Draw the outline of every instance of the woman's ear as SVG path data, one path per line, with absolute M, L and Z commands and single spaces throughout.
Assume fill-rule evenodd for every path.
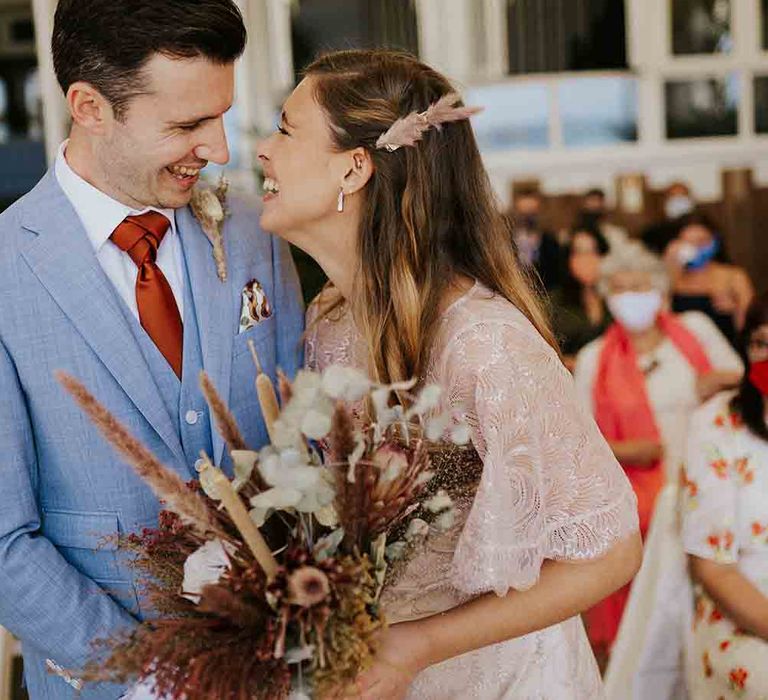
M 374 165 L 370 154 L 365 148 L 357 148 L 349 152 L 349 168 L 346 174 L 342 185 L 345 195 L 351 195 L 361 190 L 365 187 L 372 176 L 374 171 Z

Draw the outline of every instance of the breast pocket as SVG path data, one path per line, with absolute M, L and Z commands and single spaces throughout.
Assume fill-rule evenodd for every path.
M 233 350 L 233 356 L 238 357 L 244 354 L 250 354 L 249 341 L 253 341 L 255 345 L 260 360 L 264 366 L 268 366 L 274 362 L 274 338 L 276 330 L 274 316 L 262 321 L 246 331 L 238 334 L 235 338 Z
M 86 512 L 49 509 L 43 508 L 42 533 L 72 566 L 95 582 L 116 602 L 134 615 L 139 615 L 138 596 L 126 561 L 119 551 L 118 541 L 119 533 L 119 520 L 116 512 Z

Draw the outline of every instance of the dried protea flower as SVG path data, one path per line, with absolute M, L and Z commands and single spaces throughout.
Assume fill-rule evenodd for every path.
M 372 458 L 373 463 L 378 467 L 381 472 L 381 480 L 385 482 L 389 482 L 398 478 L 409 466 L 409 454 L 402 448 L 393 444 L 385 443 L 373 453 Z
M 328 577 L 320 569 L 310 566 L 304 566 L 293 572 L 288 579 L 288 590 L 291 603 L 308 609 L 325 601 L 330 592 Z

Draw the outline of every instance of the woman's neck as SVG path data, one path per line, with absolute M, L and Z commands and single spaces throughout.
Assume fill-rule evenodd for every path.
M 462 274 L 454 273 L 450 278 L 440 302 L 440 313 L 443 313 L 456 302 L 469 293 L 475 286 L 476 280 Z
M 634 348 L 636 353 L 640 355 L 654 350 L 663 340 L 663 334 L 656 324 L 647 330 L 636 333 L 630 333 L 630 339 Z
M 285 236 L 286 240 L 294 244 L 315 260 L 338 291 L 346 300 L 352 295 L 358 263 L 357 252 L 358 218 L 351 213 L 344 212 L 333 220 L 320 221 L 310 228 Z

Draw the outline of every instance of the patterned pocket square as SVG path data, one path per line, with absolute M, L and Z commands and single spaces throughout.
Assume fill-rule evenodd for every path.
M 254 279 L 245 285 L 241 293 L 242 303 L 240 316 L 239 333 L 246 332 L 262 321 L 272 317 L 272 310 L 271 305 L 262 286 L 258 280 Z

